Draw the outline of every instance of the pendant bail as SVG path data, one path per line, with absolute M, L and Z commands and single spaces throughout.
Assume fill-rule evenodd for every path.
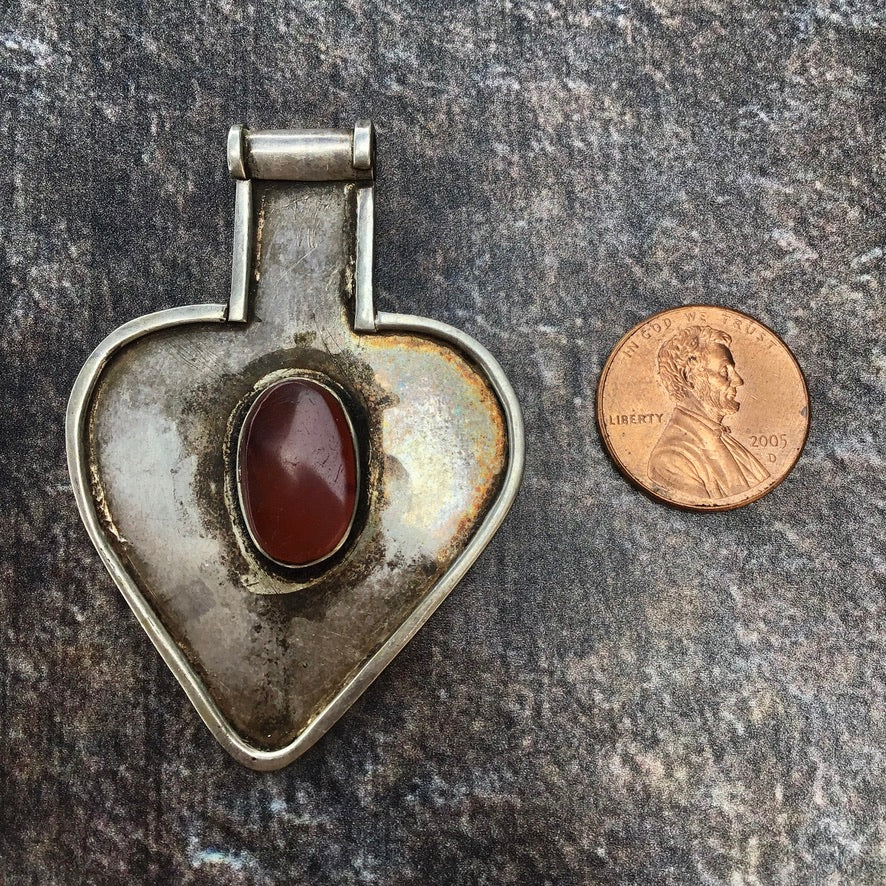
M 321 129 L 251 130 L 237 123 L 229 129 L 227 148 L 229 173 L 233 178 L 243 180 L 251 178 L 284 181 L 318 182 L 339 181 L 373 181 L 374 170 L 375 136 L 371 120 L 356 121 L 353 130 Z
M 230 126 L 227 143 L 228 172 L 236 180 L 231 287 L 227 316 L 229 322 L 245 323 L 248 319 L 250 275 L 253 250 L 253 179 L 311 183 L 353 181 L 358 185 L 357 200 L 353 330 L 359 332 L 376 332 L 376 324 L 372 285 L 374 217 L 375 130 L 371 120 L 356 121 L 353 131 L 328 129 L 250 130 L 240 124 Z

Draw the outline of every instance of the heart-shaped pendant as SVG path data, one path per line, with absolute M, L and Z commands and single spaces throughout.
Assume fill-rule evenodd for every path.
M 372 263 L 374 137 L 370 123 L 358 123 L 353 132 L 324 130 L 251 132 L 233 126 L 228 141 L 228 166 L 237 183 L 230 302 L 170 309 L 135 319 L 110 334 L 87 360 L 74 386 L 67 413 L 68 461 L 78 507 L 92 541 L 133 611 L 217 740 L 239 761 L 258 770 L 281 768 L 305 751 L 336 721 L 411 638 L 467 571 L 502 522 L 518 490 L 525 456 L 520 406 L 499 364 L 481 345 L 460 331 L 434 320 L 373 310 Z

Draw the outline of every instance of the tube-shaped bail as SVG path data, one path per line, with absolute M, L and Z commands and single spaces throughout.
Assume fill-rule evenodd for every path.
M 273 130 L 249 130 L 238 124 L 231 127 L 228 138 L 228 165 L 231 176 L 236 179 L 250 178 L 289 181 L 339 181 L 372 180 L 374 168 L 374 130 L 370 121 L 359 121 L 352 131 L 325 129 Z

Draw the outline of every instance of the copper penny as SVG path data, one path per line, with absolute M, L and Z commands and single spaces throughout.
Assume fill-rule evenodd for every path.
M 724 307 L 693 305 L 666 310 L 650 317 L 630 330 L 616 345 L 601 374 L 597 396 L 597 417 L 605 445 L 621 472 L 655 498 L 685 508 L 704 511 L 727 510 L 751 503 L 775 488 L 795 465 L 803 448 L 809 428 L 809 396 L 802 371 L 790 350 L 773 331 L 748 315 Z

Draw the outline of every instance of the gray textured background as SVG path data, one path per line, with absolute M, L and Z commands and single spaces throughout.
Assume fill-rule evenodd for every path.
M 3 2 L 0 284 L 3 298 L 0 471 L 0 879 L 10 883 L 324 883 L 875 884 L 886 877 L 884 806 L 884 490 L 883 89 L 883 9 L 864 2 L 757 4 L 646 2 L 591 5 L 515 0 L 499 4 L 227 2 L 24 2 Z M 379 125 L 378 307 L 424 314 L 461 326 L 496 352 L 523 402 L 530 444 L 524 489 L 500 534 L 460 587 L 353 710 L 303 759 L 277 775 L 242 770 L 219 749 L 131 616 L 87 540 L 67 483 L 62 432 L 65 399 L 83 358 L 117 324 L 154 308 L 227 298 L 233 193 L 224 165 L 224 134 L 233 120 L 259 126 L 347 124 L 368 115 Z M 807 371 L 814 406 L 807 452 L 785 485 L 753 506 L 724 515 L 692 515 L 654 504 L 625 484 L 603 454 L 594 422 L 593 392 L 604 357 L 623 332 L 649 312 L 692 300 L 726 304 L 753 314 L 784 336 Z

